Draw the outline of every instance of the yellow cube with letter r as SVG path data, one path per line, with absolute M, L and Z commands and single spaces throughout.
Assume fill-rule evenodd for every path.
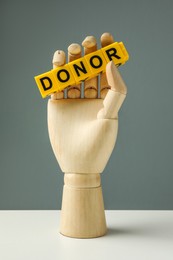
M 129 59 L 129 55 L 123 43 L 124 42 L 119 42 L 119 46 L 120 46 L 122 51 L 124 55 L 124 63 Z
M 111 61 L 112 59 L 113 61 L 116 66 L 119 66 L 124 63 L 124 55 L 122 51 L 120 46 L 119 46 L 118 42 L 114 42 L 116 43 L 113 43 L 101 49 L 102 52 L 107 62 L 107 63 Z

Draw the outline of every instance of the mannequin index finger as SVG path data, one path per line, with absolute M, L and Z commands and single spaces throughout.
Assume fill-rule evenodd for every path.
M 61 50 L 58 50 L 54 53 L 52 61 L 53 69 L 58 68 L 56 67 L 63 66 L 66 62 L 66 57 L 65 52 Z M 63 99 L 64 97 L 64 92 L 62 91 L 60 92 L 58 92 L 51 95 L 51 99 L 55 99 L 53 100 L 59 99 Z
M 68 61 L 71 62 L 77 59 L 81 58 L 82 53 L 81 51 L 81 47 L 80 45 L 76 43 L 72 43 L 68 48 Z M 69 88 L 68 86 L 67 93 L 67 98 L 72 98 L 72 99 L 76 98 L 80 98 L 81 96 L 81 84 L 79 83 L 80 84 L 70 86 Z

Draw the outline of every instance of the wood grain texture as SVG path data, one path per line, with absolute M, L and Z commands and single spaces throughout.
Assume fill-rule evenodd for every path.
M 67 175 L 72 175 L 70 174 L 65 174 L 65 183 L 63 191 L 62 208 L 61 212 L 60 233 L 66 236 L 78 238 L 92 238 L 102 236 L 107 232 L 104 209 L 104 205 L 101 186 L 98 186 L 100 183 L 98 176 L 94 176 L 91 180 L 90 175 L 81 175 L 83 174 L 77 175 L 79 180 L 75 181 L 76 177 L 74 173 L 70 178 L 73 185 L 70 185 Z M 86 180 L 90 178 L 89 182 Z
M 108 161 L 114 147 L 117 135 L 118 125 L 118 121 L 106 119 L 102 120 L 97 119 L 98 112 L 103 108 L 103 100 L 99 99 L 88 99 L 68 100 L 62 99 L 64 100 L 49 100 L 48 105 L 48 125 L 50 140 L 56 157 L 63 172 L 80 173 L 101 173 L 104 169 Z

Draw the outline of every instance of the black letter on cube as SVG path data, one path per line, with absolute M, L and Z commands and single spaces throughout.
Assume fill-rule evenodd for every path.
M 98 68 L 102 66 L 103 62 L 101 58 L 99 57 L 101 56 L 95 55 L 90 58 L 90 63 L 93 68 Z M 100 63 L 97 65 L 94 64 L 93 59 L 94 59 L 97 58 L 98 59 Z
M 82 61 L 80 62 L 81 67 L 79 67 L 77 64 L 75 64 L 73 66 L 75 70 L 77 75 L 80 76 L 80 74 L 79 71 L 83 72 L 85 74 L 87 73 L 86 68 L 84 67 L 84 65 Z M 81 67 L 83 67 L 81 68 Z
M 117 55 L 116 56 L 117 50 L 115 48 L 111 48 L 111 49 L 106 50 L 107 55 L 111 62 L 112 58 L 113 57 L 114 57 L 118 59 L 122 58 L 120 57 Z
M 67 70 L 63 69 L 59 70 L 57 73 L 57 77 L 60 82 L 67 82 L 69 80 L 70 76 L 69 72 Z M 66 74 L 66 78 L 64 79 L 60 78 L 62 77 L 60 76 L 61 72 L 65 72 Z
M 48 77 L 42 77 L 44 78 L 40 78 L 41 83 L 43 87 L 43 88 L 45 91 L 51 89 L 52 86 L 52 82 L 50 78 Z M 46 86 L 44 80 L 47 80 L 49 82 L 49 86 Z

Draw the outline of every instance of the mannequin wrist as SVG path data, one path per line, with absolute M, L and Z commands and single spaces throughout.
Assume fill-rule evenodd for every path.
M 98 173 L 89 174 L 85 173 L 65 173 L 64 178 L 64 184 L 72 188 L 93 188 L 100 187 L 101 185 L 101 181 L 100 174 Z

